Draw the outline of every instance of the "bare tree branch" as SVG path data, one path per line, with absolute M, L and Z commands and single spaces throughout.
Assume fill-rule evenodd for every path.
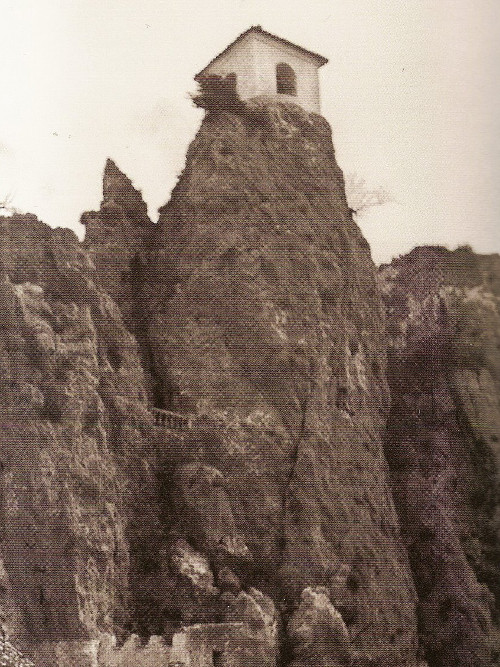
M 351 212 L 358 215 L 365 210 L 374 206 L 380 206 L 392 200 L 391 194 L 386 189 L 381 186 L 371 190 L 367 185 L 365 179 L 355 174 L 348 174 L 345 179 L 345 185 L 347 201 Z
M 14 196 L 12 192 L 10 192 L 5 195 L 4 200 L 0 200 L 0 214 L 6 214 L 10 215 L 19 212 L 12 204 Z

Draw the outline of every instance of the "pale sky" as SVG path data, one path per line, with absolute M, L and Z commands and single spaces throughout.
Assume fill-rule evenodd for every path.
M 49 225 L 71 227 L 82 238 L 81 211 L 99 208 L 104 160 L 111 156 L 142 192 L 154 221 L 159 206 L 166 202 L 184 163 L 186 150 L 200 123 L 203 113 L 192 106 L 187 92 L 196 90 L 192 77 L 241 32 L 254 24 L 330 58 L 321 71 L 322 112 L 332 126 L 338 162 L 346 174 L 357 173 L 372 187 L 384 186 L 394 201 L 369 211 L 358 220 L 377 262 L 387 261 L 419 244 L 441 244 L 453 247 L 468 242 L 479 252 L 500 252 L 500 197 L 497 177 L 500 166 L 500 97 L 496 70 L 500 63 L 500 2 L 494 0 L 76 0 L 0 0 L 0 199 L 10 193 L 17 208 L 35 213 Z

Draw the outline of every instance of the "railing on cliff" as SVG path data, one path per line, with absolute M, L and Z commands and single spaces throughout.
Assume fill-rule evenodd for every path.
M 193 428 L 194 415 L 187 415 L 164 410 L 159 408 L 151 407 L 149 409 L 154 418 L 156 425 L 176 430 L 187 430 Z
M 155 425 L 168 429 L 179 430 L 189 430 L 198 427 L 222 429 L 226 428 L 230 423 L 221 416 L 205 414 L 197 414 L 193 413 L 187 414 L 179 413 L 155 407 L 149 406 L 148 410 L 154 419 Z

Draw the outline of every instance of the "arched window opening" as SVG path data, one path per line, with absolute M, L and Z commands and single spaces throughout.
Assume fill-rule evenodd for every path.
M 286 63 L 279 63 L 276 68 L 276 77 L 277 93 L 297 96 L 296 75 L 292 67 Z

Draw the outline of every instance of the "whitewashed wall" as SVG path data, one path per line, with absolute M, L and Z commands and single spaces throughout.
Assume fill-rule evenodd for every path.
M 237 90 L 240 97 L 245 100 L 260 95 L 265 95 L 275 97 L 280 100 L 293 102 L 298 104 L 308 111 L 320 113 L 320 98 L 318 68 L 314 60 L 302 55 L 292 48 L 273 41 L 257 33 L 250 33 L 237 44 L 228 52 L 207 68 L 206 74 L 226 75 L 234 72 L 237 76 Z M 289 64 L 296 72 L 297 96 L 278 94 L 276 88 L 276 65 L 282 62 Z

